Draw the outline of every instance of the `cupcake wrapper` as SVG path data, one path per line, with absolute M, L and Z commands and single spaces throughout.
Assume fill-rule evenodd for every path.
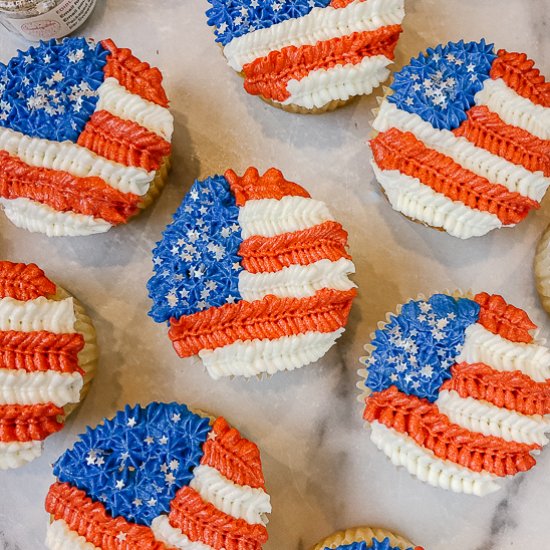
M 550 313 L 550 224 L 545 230 L 538 243 L 534 263 L 536 286 L 542 305 L 547 312 Z

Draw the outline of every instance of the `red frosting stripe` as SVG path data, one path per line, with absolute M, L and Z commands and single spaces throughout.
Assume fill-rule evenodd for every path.
M 470 397 L 488 402 L 498 407 L 514 411 L 528 416 L 550 414 L 550 382 L 537 383 L 520 371 L 500 372 L 483 363 L 468 364 L 461 363 L 453 366 L 451 370 L 452 378 L 442 385 L 442 390 L 454 390 L 463 398 Z
M 61 430 L 63 426 L 62 420 L 65 415 L 64 410 L 51 403 L 44 404 L 24 405 L 0 405 L 0 441 L 6 443 L 17 441 L 21 442 L 36 441 L 45 440 L 48 436 Z
M 355 0 L 332 0 L 329 5 L 333 8 L 343 8 L 345 7 L 354 1 Z M 364 1 L 366 0 L 362 0 L 360 1 Z
M 249 524 L 242 519 L 237 519 L 222 512 L 213 505 L 204 501 L 198 492 L 187 485 L 179 490 L 171 504 L 171 511 L 169 515 L 169 521 L 171 525 L 179 529 L 193 542 L 199 541 L 210 546 L 216 550 L 261 550 L 263 544 L 267 542 L 268 536 L 266 528 L 260 524 Z
M 182 357 L 194 355 L 203 349 L 213 349 L 227 345 L 239 340 L 272 339 L 314 331 L 326 333 L 335 331 L 345 326 L 356 290 L 340 291 L 329 289 L 322 289 L 313 296 L 304 298 L 278 298 L 272 295 L 253 302 L 241 301 L 234 304 L 226 304 L 218 308 L 212 308 L 176 319 L 172 317 L 169 335 L 178 354 Z
M 397 170 L 406 175 L 413 177 L 454 201 L 460 201 L 471 208 L 489 212 L 497 216 L 504 225 L 516 224 L 526 217 L 530 209 L 540 207 L 539 203 L 516 192 L 510 192 L 504 185 L 496 184 L 465 169 L 451 158 L 427 147 L 410 132 L 402 132 L 394 128 L 380 134 L 370 142 L 376 163 L 383 170 Z
M 101 41 L 103 47 L 111 53 L 107 58 L 107 62 L 103 70 L 106 78 L 112 77 L 118 80 L 120 84 L 130 92 L 139 95 L 143 98 L 164 107 L 168 107 L 168 100 L 162 84 L 163 77 L 160 71 L 156 68 L 151 67 L 148 63 L 141 61 L 133 55 L 130 49 L 124 48 L 118 48 L 111 39 Z
M 490 74 L 492 79 L 496 79 L 501 78 L 512 89 L 521 96 L 528 99 L 534 103 L 546 107 L 550 107 L 550 83 L 545 81 L 544 76 L 540 74 L 539 70 L 534 68 L 535 62 L 527 58 L 525 53 L 508 52 L 502 49 L 497 52 L 498 57 L 494 60 Z
M 243 206 L 248 200 L 271 199 L 275 199 L 279 200 L 286 196 L 296 196 L 310 198 L 309 193 L 298 184 L 286 180 L 280 170 L 273 168 L 268 169 L 265 174 L 261 176 L 256 168 L 251 167 L 246 170 L 244 175 L 240 177 L 231 169 L 227 170 L 224 175 L 230 186 L 231 190 L 235 197 L 237 206 Z
M 320 41 L 313 45 L 293 46 L 285 47 L 278 51 L 272 51 L 267 56 L 256 59 L 243 67 L 245 82 L 244 86 L 247 92 L 254 95 L 261 95 L 266 98 L 282 102 L 289 98 L 290 94 L 287 89 L 287 83 L 291 80 L 300 80 L 307 76 L 311 71 L 322 69 L 328 70 L 338 65 L 358 64 L 366 57 L 381 55 L 393 60 L 395 47 L 402 29 L 401 24 L 381 27 L 372 31 L 357 32 L 343 37 L 338 37 L 325 41 Z
M 214 423 L 209 437 L 203 445 L 203 456 L 200 464 L 209 466 L 217 470 L 228 479 L 238 485 L 265 489 L 265 482 L 262 470 L 260 452 L 255 444 L 241 436 L 238 430 L 230 426 L 224 418 L 218 417 Z
M 46 498 L 46 511 L 53 516 L 55 521 L 61 519 L 65 521 L 71 530 L 76 532 L 92 544 L 105 550 L 169 550 L 164 544 L 156 540 L 150 528 L 140 525 L 130 523 L 120 516 L 116 518 L 111 517 L 101 503 L 92 501 L 84 492 L 66 483 L 53 483 Z
M 164 158 L 170 154 L 171 146 L 166 140 L 133 121 L 120 119 L 107 111 L 102 110 L 95 112 L 87 123 L 83 131 L 78 138 L 78 144 L 109 160 L 128 166 L 140 167 L 147 171 L 158 170 Z
M 20 331 L 0 331 L 0 368 L 24 370 L 28 372 L 45 371 L 50 370 L 67 373 L 85 373 L 78 367 L 78 353 L 84 348 L 84 339 L 81 333 L 70 333 L 59 334 L 43 331 L 24 332 Z
M 308 265 L 323 259 L 334 261 L 344 258 L 351 259 L 350 255 L 346 252 L 347 238 L 348 234 L 338 222 L 329 221 L 303 230 L 277 235 L 273 237 L 255 236 L 246 239 L 241 243 L 238 253 L 241 258 L 241 266 L 250 273 L 275 272 L 291 265 Z
M 484 292 L 476 295 L 474 299 L 480 306 L 480 311 L 478 323 L 494 334 L 497 334 L 510 341 L 515 342 L 530 343 L 534 340 L 529 331 L 538 328 L 530 319 L 526 312 L 521 309 L 509 304 L 499 295 L 491 295 Z
M 6 151 L 0 151 L 0 196 L 7 199 L 13 199 L 24 197 L 47 205 L 60 212 L 70 211 L 103 219 L 114 225 L 125 222 L 138 211 L 139 196 L 128 193 L 123 193 L 111 187 L 98 177 L 76 177 L 66 172 L 30 166 L 16 157 L 10 156 Z
M 542 171 L 545 176 L 550 176 L 550 140 L 543 140 L 520 128 L 506 124 L 496 113 L 492 112 L 485 106 L 475 106 L 466 113 L 468 118 L 453 132 L 457 136 L 464 137 L 477 146 L 482 148 L 515 164 L 523 166 L 531 172 Z
M 437 406 L 424 399 L 400 393 L 395 386 L 381 392 L 374 393 L 366 399 L 364 418 L 370 422 L 377 421 L 392 429 L 409 436 L 419 445 L 430 450 L 440 459 L 448 460 L 477 472 L 485 471 L 501 477 L 528 470 L 535 465 L 535 459 L 529 454 L 535 450 L 539 450 L 541 446 L 506 441 L 500 438 L 472 432 L 450 422 L 449 418 L 440 412 Z
M 56 292 L 56 285 L 46 277 L 44 273 L 37 265 L 33 264 L 15 263 L 8 261 L 0 261 L 0 298 L 10 297 L 21 301 L 25 301 L 37 298 L 43 296 L 54 295 Z

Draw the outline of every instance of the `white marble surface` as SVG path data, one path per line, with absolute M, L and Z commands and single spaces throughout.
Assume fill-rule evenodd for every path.
M 550 490 L 550 450 L 543 451 L 536 469 L 508 484 L 504 490 L 483 499 L 452 494 L 427 486 L 395 468 L 374 448 L 363 428 L 355 389 L 357 361 L 366 339 L 384 313 L 409 296 L 457 287 L 499 292 L 515 304 L 525 306 L 549 337 L 548 322 L 534 292 L 532 262 L 537 239 L 550 218 L 549 200 L 520 226 L 464 242 L 409 222 L 391 210 L 374 183 L 366 145 L 374 100 L 366 97 L 332 114 L 306 117 L 283 113 L 244 93 L 241 80 L 226 65 L 204 22 L 205 0 L 98 0 L 98 9 L 83 31 L 96 38 L 111 37 L 163 69 L 176 120 L 175 165 L 170 181 L 159 201 L 135 222 L 100 236 L 72 239 L 50 239 L 16 229 L 0 214 L 0 258 L 39 263 L 54 279 L 77 295 L 88 306 L 98 331 L 101 353 L 100 371 L 88 397 L 63 432 L 47 440 L 44 457 L 21 470 L 0 473 L 0 549 L 34 550 L 42 548 L 47 519 L 42 502 L 52 479 L 50 464 L 84 429 L 126 404 L 156 400 L 179 400 L 225 416 L 260 445 L 273 506 L 267 550 L 305 550 L 331 531 L 361 523 L 396 528 L 430 550 L 488 550 L 549 548 L 547 501 Z M 193 180 L 232 167 L 241 173 L 248 165 L 281 167 L 287 177 L 305 185 L 315 198 L 326 200 L 348 229 L 360 290 L 346 334 L 324 360 L 299 372 L 280 374 L 265 382 L 239 380 L 212 382 L 195 360 L 179 361 L 165 336 L 165 327 L 152 322 L 146 315 L 150 304 L 144 286 L 150 274 L 150 249 Z M 398 65 L 425 47 L 450 40 L 488 38 L 500 47 L 529 53 L 550 76 L 550 19 L 547 0 L 408 0 L 406 29 L 399 46 Z M 0 59 L 6 62 L 22 43 L 0 31 Z

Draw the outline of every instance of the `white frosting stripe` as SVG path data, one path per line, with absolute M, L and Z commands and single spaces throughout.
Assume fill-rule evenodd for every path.
M 354 95 L 368 94 L 383 81 L 387 79 L 390 72 L 387 66 L 392 63 L 390 59 L 382 55 L 364 57 L 361 62 L 357 64 L 350 63 L 343 65 L 339 64 L 329 69 L 322 68 L 312 71 L 306 76 L 300 80 L 292 79 L 287 83 L 287 90 L 290 94 L 289 98 L 281 104 L 285 105 L 290 104 L 300 106 L 308 109 L 319 108 L 334 100 L 347 100 Z
M 25 371 L 9 369 L 0 369 L 0 404 L 11 404 L 30 405 L 38 403 L 52 403 L 57 406 L 62 407 L 69 403 L 78 403 L 80 399 L 80 391 L 83 385 L 83 377 L 78 373 L 60 373 L 55 371 L 33 372 L 29 373 Z
M 17 468 L 25 464 L 34 460 L 42 454 L 43 445 L 43 441 L 35 441 L 17 442 L 0 442 L 0 470 L 3 470 Z
M 98 177 L 112 187 L 126 193 L 133 193 L 141 196 L 148 192 L 150 183 L 154 176 L 154 172 L 150 173 L 137 167 L 129 167 L 109 160 L 95 154 L 87 149 L 69 141 L 57 142 L 39 138 L 32 138 L 21 133 L 7 128 L 0 128 L 0 149 L 18 158 L 30 166 L 46 168 L 66 172 L 76 177 Z
M 194 476 L 190 483 L 191 487 L 199 493 L 204 501 L 208 502 L 224 513 L 235 518 L 242 519 L 250 524 L 260 524 L 265 526 L 267 522 L 267 514 L 271 512 L 270 496 L 261 489 L 238 485 L 225 477 L 217 470 L 209 466 L 200 465 L 193 470 Z
M 264 29 L 259 29 L 240 37 L 234 38 L 223 50 L 230 66 L 237 71 L 241 71 L 243 66 L 259 58 L 267 56 L 271 51 L 276 51 L 289 46 L 298 47 L 350 35 L 356 32 L 372 31 L 384 26 L 400 24 L 404 17 L 404 0 L 375 0 L 361 1 L 357 0 L 343 8 L 335 9 L 331 7 L 313 9 L 310 13 L 302 17 L 294 18 L 288 20 Z
M 326 288 L 345 291 L 355 288 L 355 284 L 347 276 L 355 271 L 353 261 L 342 258 L 334 262 L 324 259 L 305 266 L 296 264 L 284 268 L 278 272 L 252 273 L 243 270 L 239 275 L 239 291 L 243 299 L 249 301 L 259 300 L 270 294 L 279 297 L 291 297 L 300 298 L 312 296 L 319 290 Z
M 336 331 L 328 333 L 312 332 L 289 336 L 285 336 L 272 340 L 259 340 L 237 341 L 231 344 L 212 350 L 200 350 L 199 355 L 212 379 L 218 379 L 224 376 L 239 376 L 250 377 L 264 373 L 273 374 L 279 371 L 292 370 L 314 362 L 321 358 L 334 344 L 344 331 L 343 327 Z
M 440 391 L 436 404 L 441 412 L 447 416 L 452 422 L 472 432 L 477 432 L 489 436 L 496 436 L 508 441 L 530 444 L 546 445 L 548 440 L 544 433 L 550 430 L 550 423 L 539 415 L 528 416 L 469 397 L 463 398 L 456 391 Z
M 14 225 L 32 232 L 44 233 L 48 236 L 83 236 L 107 232 L 112 227 L 110 223 L 99 218 L 72 212 L 59 212 L 47 205 L 36 202 L 26 198 L 8 199 L 0 198 L 5 214 Z
M 166 140 L 171 141 L 173 130 L 173 117 L 169 110 L 154 103 L 144 99 L 140 95 L 130 93 L 127 89 L 120 85 L 115 78 L 110 77 L 105 80 L 98 89 L 99 98 L 96 107 L 96 111 L 105 110 L 122 119 L 133 121 L 147 129 L 157 134 Z
M 517 192 L 537 201 L 541 200 L 550 184 L 550 178 L 545 177 L 541 172 L 531 172 L 522 166 L 514 164 L 482 148 L 476 146 L 465 138 L 455 136 L 451 131 L 437 129 L 416 114 L 407 112 L 400 109 L 394 104 L 386 100 L 382 104 L 373 125 L 377 131 L 382 132 L 395 128 L 403 132 L 410 132 L 428 147 L 451 158 L 466 169 L 477 175 L 485 178 L 493 183 L 503 185 L 513 192 Z
M 21 301 L 8 297 L 0 299 L 0 331 L 46 331 L 59 334 L 76 332 L 74 327 L 76 320 L 74 309 L 74 305 L 72 297 L 61 300 L 52 300 L 42 297 L 26 301 Z
M 71 530 L 67 523 L 64 520 L 60 519 L 49 524 L 47 531 L 45 543 L 48 550 L 101 550 L 76 532 Z
M 239 222 L 243 239 L 256 235 L 271 237 L 289 232 L 299 231 L 334 219 L 325 203 L 309 198 L 293 196 L 285 196 L 281 200 L 273 199 L 248 200 L 239 211 Z
M 485 105 L 493 112 L 497 114 L 507 124 L 518 127 L 544 140 L 550 140 L 550 109 L 541 105 L 535 104 L 528 99 L 521 96 L 512 89 L 508 87 L 503 79 L 487 79 L 484 83 L 483 88 L 476 94 L 475 99 L 476 105 Z
M 212 547 L 198 541 L 191 541 L 179 528 L 173 527 L 169 522 L 167 515 L 162 515 L 155 518 L 152 522 L 151 529 L 156 539 L 171 548 L 175 548 L 179 550 L 214 550 Z
M 430 451 L 419 446 L 412 439 L 374 420 L 371 424 L 371 441 L 388 456 L 394 465 L 405 467 L 408 472 L 423 481 L 433 486 L 451 490 L 458 493 L 472 494 L 482 496 L 496 491 L 500 488 L 496 476 L 483 472 L 478 473 L 448 461 L 439 459 Z
M 416 178 L 403 174 L 397 170 L 381 170 L 373 160 L 372 165 L 377 180 L 384 190 L 393 208 L 408 217 L 432 226 L 444 228 L 450 235 L 464 239 L 484 235 L 493 229 L 503 226 L 498 217 L 491 213 L 470 208 L 458 201 L 453 201 L 442 194 L 436 192 Z
M 491 333 L 481 325 L 476 323 L 466 328 L 466 336 L 463 348 L 456 360 L 457 363 L 465 362 L 470 364 L 480 362 L 489 365 L 494 369 L 502 372 L 518 370 L 529 376 L 536 382 L 543 382 L 550 377 L 550 351 L 547 347 L 536 344 L 515 343 L 505 339 L 499 335 Z

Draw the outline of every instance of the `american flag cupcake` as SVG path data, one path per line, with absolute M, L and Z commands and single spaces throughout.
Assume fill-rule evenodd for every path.
M 207 12 L 208 23 L 215 28 L 216 41 L 221 45 L 229 65 L 245 77 L 244 87 L 248 93 L 258 96 L 274 105 L 293 112 L 321 112 L 341 106 L 354 96 L 368 94 L 389 76 L 388 65 L 392 64 L 404 14 L 404 0 L 209 0 L 211 7 Z
M 384 529 L 378 528 L 360 527 L 338 532 L 328 537 L 316 545 L 312 550 L 423 550 L 421 546 L 416 546 L 401 536 Z
M 428 484 L 453 491 L 482 496 L 498 490 L 506 479 L 531 469 L 536 463 L 535 457 L 548 442 L 547 433 L 550 429 L 550 350 L 532 334 L 536 326 L 524 311 L 506 302 L 501 296 L 482 293 L 472 296 L 440 294 L 407 302 L 380 324 L 367 347 L 368 355 L 361 360 L 366 367 L 359 372 L 363 379 L 358 385 L 362 393 L 363 415 L 369 426 L 371 440 L 392 462 Z
M 20 467 L 40 456 L 45 439 L 63 429 L 66 418 L 85 396 L 95 371 L 97 356 L 94 328 L 83 308 L 75 299 L 45 276 L 44 272 L 35 265 L 1 261 L 0 266 L 0 470 Z
M 127 406 L 113 418 L 82 434 L 74 446 L 58 459 L 53 468 L 56 481 L 50 488 L 46 501 L 46 509 L 51 519 L 46 538 L 46 547 L 50 550 L 124 550 L 130 548 L 153 550 L 261 550 L 268 537 L 266 528 L 267 516 L 271 511 L 270 498 L 266 492 L 259 450 L 255 444 L 245 439 L 221 417 L 215 419 L 190 411 L 185 405 L 152 403 L 147 406 Z
M 525 54 L 498 50 L 482 41 L 465 43 L 461 41 L 438 46 L 411 60 L 410 64 L 395 74 L 391 90 L 382 102 L 373 126 L 379 134 L 370 142 L 375 176 L 394 209 L 416 221 L 445 231 L 454 236 L 463 239 L 483 235 L 496 228 L 514 226 L 525 218 L 532 209 L 538 208 L 550 182 L 550 85 Z
M 60 41 L 43 42 L 12 58 L 7 65 L 0 64 L 0 202 L 8 218 L 19 227 L 53 236 L 75 236 L 105 232 L 115 225 L 125 223 L 154 200 L 164 183 L 169 164 L 173 123 L 159 70 L 139 60 L 127 49 L 119 48 L 109 39 L 98 43 L 82 38 L 67 38 Z
M 154 274 L 147 285 L 153 304 L 150 314 L 155 321 L 170 323 L 169 336 L 179 357 L 199 356 L 211 376 L 215 379 L 226 376 L 253 376 L 298 368 L 318 360 L 329 350 L 344 331 L 356 289 L 348 275 L 354 272 L 354 265 L 347 251 L 347 234 L 323 202 L 313 199 L 304 188 L 285 179 L 280 171 L 272 168 L 262 175 L 254 168 L 250 168 L 240 177 L 232 170 L 195 183 L 183 201 L 153 252 Z

